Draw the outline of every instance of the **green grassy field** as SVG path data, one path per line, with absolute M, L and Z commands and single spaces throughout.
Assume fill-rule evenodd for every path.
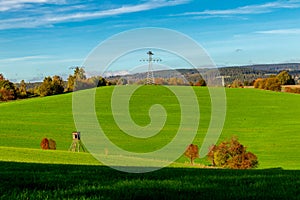
M 227 114 L 225 123 L 222 134 L 219 141 L 230 138 L 233 135 L 238 136 L 241 143 L 248 147 L 248 150 L 258 155 L 260 163 L 260 168 L 266 168 L 281 167 L 287 169 L 298 169 L 300 165 L 299 152 L 298 145 L 300 141 L 298 130 L 300 130 L 300 95 L 281 93 L 251 89 L 227 89 Z M 39 144 L 43 137 L 52 138 L 57 142 L 57 149 L 64 151 L 68 150 L 72 141 L 71 134 L 75 129 L 72 113 L 72 93 L 68 94 L 43 98 L 38 98 L 0 104 L 0 109 L 1 113 L 0 118 L 0 147 L 9 147 L 33 149 L 40 149 Z M 116 125 L 111 114 L 110 101 L 110 97 L 114 87 L 98 88 L 96 95 L 96 108 L 99 121 L 104 131 L 111 140 L 119 146 L 129 151 L 144 152 L 156 150 L 167 144 L 171 140 L 179 126 L 180 118 L 178 112 L 178 103 L 176 97 L 164 87 L 143 87 L 135 93 L 131 100 L 131 114 L 136 123 L 140 125 L 146 125 L 149 121 L 148 111 L 150 106 L 157 103 L 164 105 L 168 114 L 168 119 L 164 128 L 160 133 L 148 140 L 138 139 L 126 136 Z M 201 119 L 197 137 L 195 139 L 196 144 L 201 145 L 210 120 L 210 103 L 209 94 L 206 88 L 194 88 L 198 97 L 201 114 Z M 177 162 L 187 162 L 186 158 L 182 157 Z M 22 161 L 22 157 L 18 158 L 16 156 L 15 160 Z M 0 156 L 0 160 L 4 160 L 3 156 Z
M 0 162 L 1 166 L 0 198 L 3 199 L 299 199 L 299 171 L 293 170 L 270 169 L 258 170 L 233 170 L 186 168 L 165 168 L 151 173 L 141 174 L 133 174 L 116 171 L 108 167 L 100 166 L 49 164 L 18 163 L 8 162 Z
M 281 199 L 281 197 L 300 198 L 295 188 L 299 188 L 299 168 L 300 164 L 299 149 L 300 137 L 298 131 L 300 127 L 300 95 L 274 92 L 251 89 L 227 89 L 227 114 L 225 124 L 219 141 L 229 138 L 234 135 L 252 152 L 258 156 L 259 164 L 259 170 L 234 170 L 198 169 L 187 165 L 188 159 L 182 156 L 168 168 L 153 173 L 132 175 L 115 171 L 103 166 L 88 153 L 81 153 L 67 152 L 72 142 L 71 134 L 75 129 L 72 113 L 72 94 L 67 94 L 43 98 L 30 99 L 0 104 L 0 142 L 1 198 L 5 199 L 9 198 L 34 199 L 73 198 L 77 197 L 91 198 L 102 197 L 106 199 L 111 194 L 115 197 L 134 198 L 150 196 L 156 191 L 158 196 L 152 197 L 192 197 L 197 194 L 204 197 L 229 198 L 238 198 L 241 194 L 248 198 L 265 198 L 269 197 Z M 162 104 L 169 115 L 166 124 L 161 132 L 155 136 L 147 140 L 128 137 L 117 127 L 111 115 L 110 100 L 114 87 L 98 88 L 96 95 L 96 109 L 99 122 L 109 139 L 124 149 L 135 152 L 147 152 L 159 149 L 170 142 L 177 130 L 180 119 L 178 111 L 179 106 L 176 97 L 165 88 L 157 86 L 147 86 L 138 90 L 130 101 L 131 116 L 138 125 L 145 125 L 150 122 L 148 111 L 152 104 Z M 207 130 L 210 120 L 210 111 L 211 107 L 208 90 L 204 88 L 194 88 L 198 98 L 201 114 L 200 126 L 194 142 L 200 146 Z M 43 137 L 52 138 L 57 142 L 57 151 L 46 151 L 40 150 L 40 142 Z M 197 159 L 196 164 L 209 164 L 205 159 Z M 271 168 L 282 168 L 285 170 L 276 170 Z M 13 187 L 7 187 L 13 183 L 17 185 Z M 215 189 L 221 192 L 215 195 Z

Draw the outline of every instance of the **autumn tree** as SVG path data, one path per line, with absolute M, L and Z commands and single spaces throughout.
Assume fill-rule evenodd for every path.
M 85 72 L 85 70 L 81 67 L 76 67 L 74 71 L 74 76 L 70 75 L 68 79 L 67 90 L 67 91 L 71 92 L 70 91 L 86 89 L 94 87 L 96 87 L 99 80 L 95 80 L 98 79 L 94 77 L 87 79 Z
M 196 86 L 206 86 L 207 85 L 204 79 L 202 78 L 201 78 L 193 85 Z
M 266 79 L 263 78 L 259 78 L 255 80 L 254 84 L 254 88 L 263 89 L 265 89 Z
M 2 101 L 6 101 L 13 100 L 15 97 L 12 91 L 5 88 L 0 88 L 0 100 Z
M 209 147 L 209 150 L 207 155 L 208 161 L 209 159 L 212 163 L 212 166 L 216 166 L 214 154 L 218 149 L 219 148 L 215 145 L 213 145 Z
M 250 152 L 246 152 L 246 147 L 239 143 L 237 138 L 236 137 L 232 137 L 230 141 L 224 141 L 219 144 L 220 145 L 215 145 L 211 147 L 207 156 L 210 161 L 211 159 L 213 167 L 214 166 L 227 168 L 236 169 L 245 169 L 254 168 L 258 166 L 258 161 L 257 156 Z
M 41 148 L 44 150 L 50 149 L 49 148 L 49 140 L 47 138 L 43 138 L 40 144 Z
M 74 71 L 74 75 L 77 80 L 79 79 L 80 80 L 85 80 L 86 79 L 85 70 L 84 71 L 83 67 L 76 67 Z
M 266 79 L 264 89 L 268 90 L 277 91 L 277 92 L 281 91 L 281 85 L 280 80 L 276 77 L 272 78 L 268 78 Z
M 49 75 L 48 77 L 45 77 L 42 84 L 39 87 L 39 92 L 40 96 L 47 96 L 52 95 L 52 91 L 51 87 L 52 83 L 52 79 Z
M 185 82 L 183 78 L 173 77 L 169 78 L 167 81 L 167 85 L 185 85 Z
M 16 98 L 16 89 L 13 83 L 8 80 L 7 81 L 1 73 L 0 75 L 0 101 L 5 101 L 12 100 Z
M 76 77 L 72 75 L 69 75 L 68 79 L 67 80 L 67 86 L 66 91 L 68 92 L 72 92 L 74 90 L 74 86 Z
M 62 94 L 64 91 L 64 84 L 62 78 L 59 76 L 55 75 L 54 77 L 53 75 L 51 86 L 52 94 Z
M 262 78 L 259 78 L 255 80 L 253 85 L 254 87 L 255 88 L 259 88 L 259 86 L 261 82 Z
M 155 78 L 155 84 L 158 85 L 166 85 L 166 83 L 164 79 L 165 78 Z
M 27 96 L 27 91 L 26 84 L 24 80 L 21 80 L 21 81 L 18 88 L 17 87 L 18 98 L 21 98 L 22 99 L 27 97 L 28 95 Z
M 109 84 L 107 80 L 104 78 L 100 76 L 95 76 L 88 78 L 87 78 L 85 74 L 85 70 L 82 68 L 76 67 L 73 75 L 69 75 L 67 82 L 67 86 L 66 90 L 67 92 L 71 92 L 75 90 L 79 90 L 86 89 L 90 88 L 97 87 L 105 86 Z
M 243 83 L 238 79 L 237 79 L 233 81 L 231 85 L 232 88 L 239 88 L 243 87 Z
M 263 78 L 257 78 L 259 79 L 255 80 L 254 84 L 254 88 L 264 89 L 266 90 L 279 91 L 277 92 L 281 91 L 281 85 L 280 80 L 276 77 L 271 76 L 270 78 L 266 78 L 262 79 Z
M 107 83 L 106 79 L 100 76 L 94 76 L 90 78 L 86 81 L 92 86 L 90 87 L 99 87 L 106 86 L 107 84 Z
M 194 160 L 197 158 L 199 158 L 199 149 L 197 145 L 191 144 L 186 148 L 184 155 L 189 158 L 192 165 L 194 164 Z
M 276 77 L 278 78 L 281 85 L 295 85 L 295 82 L 291 75 L 286 71 L 283 71 L 279 73 Z
M 64 92 L 64 84 L 62 78 L 59 76 L 55 75 L 52 79 L 50 76 L 44 78 L 43 82 L 39 87 L 39 92 L 40 96 L 48 96 L 52 95 L 61 94 Z
M 86 77 L 85 72 L 83 68 L 76 67 L 74 71 L 73 75 L 69 75 L 68 79 L 67 80 L 67 86 L 66 91 L 69 92 L 73 92 L 75 89 L 75 85 L 77 82 L 76 88 L 77 86 L 77 89 L 81 87 L 82 86 L 78 83 L 81 82 L 86 79 Z

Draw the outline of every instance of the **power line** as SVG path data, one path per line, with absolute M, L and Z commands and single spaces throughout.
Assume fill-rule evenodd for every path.
M 151 85 L 155 84 L 155 82 L 153 72 L 153 62 L 159 62 L 163 61 L 159 58 L 153 58 L 152 56 L 154 55 L 152 51 L 148 51 L 147 53 L 148 55 L 148 59 L 142 59 L 139 61 L 148 62 L 148 68 L 146 82 L 147 85 Z

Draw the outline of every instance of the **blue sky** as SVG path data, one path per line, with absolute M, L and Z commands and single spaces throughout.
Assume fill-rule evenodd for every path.
M 227 0 L 221 3 L 216 0 L 140 0 L 126 1 L 88 0 L 84 1 L 74 0 L 0 0 L 0 73 L 12 81 L 18 81 L 22 79 L 29 81 L 41 80 L 45 76 L 57 74 L 64 77 L 73 72 L 68 67 L 81 65 L 88 54 L 100 43 L 115 34 L 135 28 L 154 27 L 173 29 L 189 36 L 199 43 L 208 53 L 218 66 L 245 65 L 251 64 L 266 63 L 300 62 L 300 0 L 281 1 Z

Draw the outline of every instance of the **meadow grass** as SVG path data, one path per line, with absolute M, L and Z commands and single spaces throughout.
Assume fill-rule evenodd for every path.
M 199 169 L 210 163 L 205 159 L 196 159 L 196 166 L 188 165 L 188 159 L 183 156 L 168 167 L 150 173 L 138 174 L 132 174 L 116 171 L 99 163 L 93 156 L 86 152 L 77 153 L 68 151 L 72 141 L 71 133 L 76 130 L 73 119 L 72 110 L 72 94 L 30 99 L 4 103 L 0 103 L 0 199 L 173 199 L 287 199 L 299 199 L 299 169 L 300 163 L 298 146 L 300 141 L 298 130 L 300 130 L 300 95 L 274 92 L 251 89 L 226 89 L 227 101 L 227 114 L 223 130 L 219 142 L 232 136 L 238 136 L 241 143 L 248 147 L 248 150 L 256 154 L 260 163 L 259 169 L 251 170 Z M 143 126 L 148 124 L 150 120 L 148 113 L 152 104 L 160 104 L 164 106 L 168 114 L 166 124 L 159 134 L 147 140 L 130 137 L 123 133 L 115 123 L 111 113 L 110 98 L 113 92 L 113 87 L 106 87 L 97 89 L 96 96 L 96 109 L 98 120 L 109 139 L 119 146 L 127 150 L 135 152 L 147 152 L 156 150 L 169 143 L 175 135 L 180 119 L 179 105 L 175 96 L 164 87 L 154 86 L 147 86 L 138 90 L 130 100 L 130 106 L 131 116 L 137 124 Z M 194 143 L 200 146 L 206 133 L 210 121 L 211 105 L 207 88 L 195 87 L 201 113 L 200 125 Z M 41 150 L 39 144 L 43 137 L 52 138 L 57 142 L 57 151 Z M 116 159 L 130 159 L 125 157 L 120 157 L 116 155 Z
M 117 171 L 105 166 L 97 166 L 75 165 L 26 163 L 0 162 L 0 199 L 109 199 L 299 199 L 299 188 L 300 184 L 299 177 L 300 170 L 265 169 L 261 170 L 235 170 L 213 169 L 181 168 L 164 168 L 155 172 L 139 174 L 133 174 Z
M 300 163 L 299 151 L 300 137 L 298 130 L 300 130 L 300 95 L 296 95 L 287 93 L 274 92 L 254 89 L 230 89 L 226 91 L 227 93 L 227 100 L 228 100 L 226 121 L 220 140 L 230 137 L 232 135 L 237 135 L 241 143 L 248 147 L 248 150 L 253 152 L 258 156 L 260 163 L 260 168 L 277 167 L 281 167 L 291 169 L 299 169 Z
M 0 147 L 1 157 L 1 161 L 14 162 L 18 162 L 23 163 L 25 162 L 51 164 L 66 164 L 89 165 L 101 165 L 91 154 L 83 152 L 61 151 L 62 150 L 51 151 L 47 151 L 39 149 L 20 148 L 12 147 Z
M 233 135 L 238 137 L 241 143 L 248 147 L 248 149 L 257 155 L 260 163 L 259 168 L 268 168 L 281 167 L 287 169 L 299 169 L 300 163 L 298 146 L 300 142 L 298 130 L 300 130 L 300 95 L 274 92 L 251 89 L 227 89 L 227 115 L 222 134 L 219 140 L 229 139 Z M 72 142 L 71 134 L 75 129 L 72 113 L 72 93 L 42 98 L 37 98 L 5 103 L 0 104 L 0 147 L 12 147 L 30 149 L 40 149 L 39 144 L 43 137 L 51 138 L 56 141 L 58 150 L 67 152 Z M 166 124 L 160 133 L 146 140 L 127 136 L 117 126 L 111 113 L 110 100 L 114 87 L 97 88 L 96 97 L 96 109 L 99 122 L 109 139 L 122 148 L 133 152 L 148 152 L 156 150 L 169 143 L 175 135 L 180 123 L 180 114 L 179 105 L 175 95 L 164 87 L 156 86 L 145 86 L 136 91 L 130 101 L 130 113 L 136 123 L 143 126 L 150 122 L 148 111 L 152 104 L 160 104 L 164 106 L 168 115 Z M 201 114 L 200 125 L 194 142 L 200 146 L 206 133 L 210 120 L 210 100 L 207 88 L 195 87 L 194 90 L 197 95 Z M 188 160 L 182 156 L 176 162 L 183 163 Z M 204 158 L 195 162 L 208 164 Z M 40 153 L 33 151 L 33 157 Z M 0 160 L 6 160 L 2 154 Z M 11 154 L 10 160 L 15 160 Z
M 51 138 L 57 141 L 57 150 L 68 150 L 72 140 L 70 137 L 72 131 L 76 130 L 73 122 L 72 109 L 72 94 L 66 94 L 64 95 L 54 96 L 43 98 L 35 98 L 5 103 L 0 104 L 0 113 L 1 111 L 0 119 L 0 138 L 1 136 L 0 146 L 29 148 L 40 149 L 39 145 L 43 137 Z

